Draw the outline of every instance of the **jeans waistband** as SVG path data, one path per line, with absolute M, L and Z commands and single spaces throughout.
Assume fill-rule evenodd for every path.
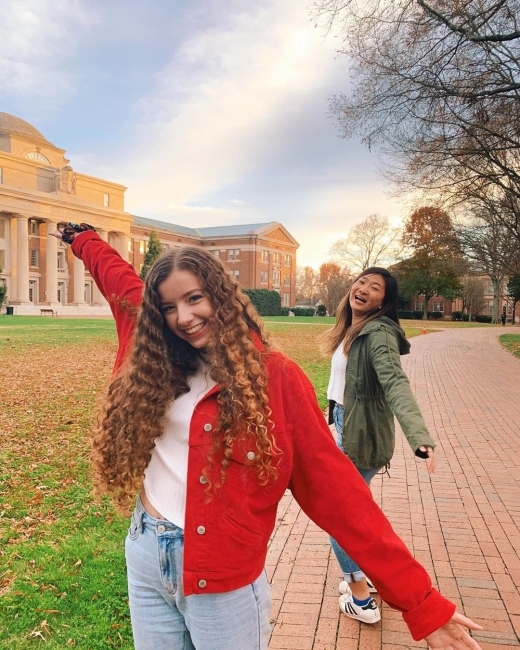
M 145 529 L 153 531 L 158 535 L 163 535 L 167 534 L 170 537 L 183 537 L 183 530 L 168 520 L 157 519 L 151 516 L 145 509 L 140 497 L 138 495 L 135 507 L 132 517 L 132 521 L 135 526 L 141 529 L 141 533 Z

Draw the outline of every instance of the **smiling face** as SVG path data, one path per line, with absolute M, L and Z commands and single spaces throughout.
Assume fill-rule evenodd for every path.
M 356 280 L 352 286 L 349 300 L 352 311 L 353 318 L 362 318 L 375 311 L 381 308 L 385 295 L 385 281 L 382 275 L 376 274 L 370 274 L 361 277 Z
M 207 345 L 212 335 L 212 330 L 210 320 L 214 314 L 214 310 L 202 287 L 199 278 L 189 271 L 179 270 L 174 270 L 163 282 L 158 285 L 157 290 L 161 300 L 161 309 L 168 327 L 175 335 L 189 343 L 193 348 L 202 349 Z

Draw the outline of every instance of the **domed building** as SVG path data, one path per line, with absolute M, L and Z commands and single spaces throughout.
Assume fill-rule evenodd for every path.
M 125 186 L 82 174 L 73 169 L 63 150 L 48 141 L 43 134 L 25 120 L 0 111 L 0 282 L 7 286 L 7 302 L 17 314 L 57 313 L 62 314 L 110 314 L 108 305 L 81 261 L 74 257 L 69 247 L 47 234 L 67 222 L 85 222 L 94 226 L 102 238 L 110 243 L 139 271 L 142 266 L 150 232 L 155 229 L 164 248 L 187 245 L 205 246 L 221 259 L 230 273 L 246 288 L 264 288 L 279 291 L 283 305 L 290 306 L 295 304 L 296 258 L 297 242 L 281 223 L 275 221 L 248 225 L 196 228 L 174 225 L 133 216 L 124 210 Z

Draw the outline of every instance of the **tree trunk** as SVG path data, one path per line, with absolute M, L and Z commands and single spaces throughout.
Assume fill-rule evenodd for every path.
M 493 290 L 493 296 L 492 319 L 492 323 L 499 323 L 499 297 L 501 281 L 501 278 L 491 277 L 492 284 Z

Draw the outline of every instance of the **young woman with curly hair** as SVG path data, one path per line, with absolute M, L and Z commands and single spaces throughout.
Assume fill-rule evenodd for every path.
M 355 279 L 350 290 L 337 309 L 335 326 L 323 336 L 322 351 L 332 357 L 330 378 L 327 394 L 329 401 L 329 420 L 334 426 L 339 446 L 350 458 L 368 486 L 376 474 L 390 462 L 395 446 L 394 413 L 398 419 L 411 447 L 416 455 L 425 458 L 429 472 L 435 471 L 434 445 L 409 385 L 408 379 L 401 366 L 400 355 L 409 353 L 410 345 L 399 325 L 398 310 L 398 285 L 396 280 L 385 268 L 373 267 L 365 270 Z M 344 576 L 339 588 L 341 594 L 339 602 L 341 611 L 351 618 L 372 624 L 380 620 L 380 613 L 375 601 L 370 595 L 375 589 L 357 563 L 341 547 L 332 536 L 331 544 Z
M 479 648 L 463 627 L 479 628 L 434 589 L 428 576 L 393 531 L 353 465 L 336 446 L 317 403 L 313 387 L 299 367 L 283 355 L 271 349 L 260 320 L 250 302 L 216 257 L 202 248 L 184 247 L 165 254 L 151 267 L 144 284 L 119 254 L 85 225 L 70 225 L 55 235 L 72 244 L 73 253 L 84 262 L 112 308 L 120 343 L 112 382 L 97 422 L 92 459 L 97 485 L 123 509 L 136 499 L 126 543 L 129 601 L 136 650 L 266 650 L 268 645 L 270 597 L 264 564 L 279 502 L 288 487 L 303 509 L 369 571 L 383 598 L 402 613 L 415 639 L 426 638 L 433 647 L 447 650 L 454 642 L 460 649 Z

